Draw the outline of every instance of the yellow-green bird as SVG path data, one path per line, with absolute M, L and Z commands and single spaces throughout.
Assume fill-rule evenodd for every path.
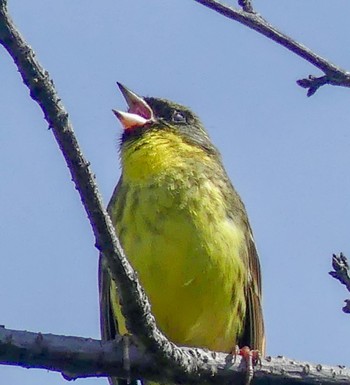
M 261 281 L 259 260 L 244 204 L 233 187 L 223 166 L 220 154 L 211 141 L 199 118 L 188 108 L 164 99 L 149 97 L 141 97 L 118 83 L 128 105 L 128 112 L 113 111 L 123 126 L 120 148 L 122 175 L 107 208 L 125 252 L 149 298 L 158 327 L 170 340 L 179 345 L 205 348 L 228 353 L 233 351 L 236 345 L 249 347 L 264 353 L 265 343 L 261 298 Z M 102 339 L 114 339 L 117 334 L 127 333 L 118 298 L 116 286 L 112 280 L 103 256 L 101 256 L 99 277 Z M 229 131 L 233 129 L 231 118 L 227 123 Z M 117 379 L 110 379 L 112 384 L 117 383 Z

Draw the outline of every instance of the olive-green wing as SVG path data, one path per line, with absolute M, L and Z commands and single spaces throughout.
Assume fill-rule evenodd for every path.
M 118 334 L 118 327 L 117 322 L 113 314 L 110 298 L 110 292 L 111 278 L 107 267 L 107 263 L 104 256 L 100 253 L 99 266 L 99 286 L 100 308 L 100 323 L 101 335 L 103 340 L 108 340 L 115 339 Z
M 263 355 L 265 352 L 265 338 L 263 317 L 261 300 L 262 302 L 261 276 L 260 265 L 258 255 L 252 233 L 245 207 L 238 194 L 230 182 L 223 168 L 223 170 L 220 181 L 224 186 L 222 191 L 228 191 L 225 197 L 228 203 L 227 213 L 229 217 L 240 225 L 244 229 L 245 237 L 246 247 L 241 256 L 247 268 L 247 274 L 248 274 L 245 291 L 246 307 L 244 330 L 241 337 L 237 342 L 240 347 L 247 346 L 252 349 L 259 350 Z
M 118 326 L 117 321 L 113 314 L 110 295 L 111 277 L 108 268 L 107 262 L 103 254 L 100 254 L 99 263 L 98 281 L 99 287 L 100 313 L 100 323 L 101 335 L 103 340 L 108 340 L 115 339 L 118 334 Z M 114 205 L 120 187 L 121 181 L 119 180 L 108 206 L 108 212 L 110 212 L 110 208 Z
M 252 349 L 257 350 L 263 355 L 265 354 L 265 337 L 263 316 L 262 307 L 262 302 L 261 275 L 259 259 L 252 233 L 249 225 L 248 224 L 247 247 L 248 254 L 247 258 L 248 272 L 248 281 L 246 289 L 246 308 L 245 327 L 244 332 L 240 346 L 248 346 Z

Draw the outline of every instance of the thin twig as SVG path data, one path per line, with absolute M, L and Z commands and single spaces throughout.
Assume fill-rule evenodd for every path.
M 338 255 L 333 254 L 332 259 L 332 266 L 334 270 L 328 273 L 332 276 L 332 277 L 338 280 L 344 285 L 345 285 L 348 291 L 350 292 L 350 268 L 347 259 L 343 253 L 341 253 Z M 341 309 L 346 313 L 350 313 L 350 300 L 348 299 L 344 301 L 346 302 L 345 306 Z
M 329 273 L 333 278 L 338 279 L 341 283 L 345 285 L 348 291 L 350 292 L 350 269 L 346 256 L 342 253 L 338 254 L 340 255 L 333 254 L 332 259 L 332 266 L 334 270 L 334 271 L 329 272 Z
M 251 0 L 238 0 L 238 4 L 241 6 L 243 11 L 245 12 L 254 13 L 254 11 L 253 6 Z
M 311 75 L 307 78 L 298 80 L 297 84 L 304 88 L 308 89 L 307 95 L 310 96 L 314 94 L 320 86 L 327 84 L 346 87 L 350 87 L 350 72 L 339 67 L 318 55 L 305 46 L 297 42 L 274 27 L 258 14 L 244 11 L 233 8 L 214 0 L 194 0 L 197 2 L 209 8 L 258 32 L 281 45 L 307 61 L 322 71 L 326 75 L 321 77 L 316 77 Z

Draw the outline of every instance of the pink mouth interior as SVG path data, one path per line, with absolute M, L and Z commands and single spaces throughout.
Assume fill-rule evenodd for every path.
M 146 119 L 151 119 L 152 117 L 152 112 L 150 108 L 149 108 L 147 104 L 143 104 L 142 102 L 135 102 L 129 107 L 128 112 L 131 113 L 136 114 Z

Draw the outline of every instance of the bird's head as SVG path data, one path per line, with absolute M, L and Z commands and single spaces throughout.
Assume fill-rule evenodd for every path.
M 117 83 L 128 105 L 127 113 L 116 109 L 112 111 L 120 121 L 124 128 L 121 141 L 122 147 L 124 143 L 133 142 L 143 137 L 146 133 L 151 131 L 161 133 L 162 131 L 167 132 L 171 131 L 177 135 L 181 136 L 183 140 L 189 144 L 199 147 L 208 153 L 216 154 L 217 150 L 211 142 L 208 135 L 199 119 L 189 108 L 165 99 L 149 97 L 142 97 L 133 92 L 120 83 Z

